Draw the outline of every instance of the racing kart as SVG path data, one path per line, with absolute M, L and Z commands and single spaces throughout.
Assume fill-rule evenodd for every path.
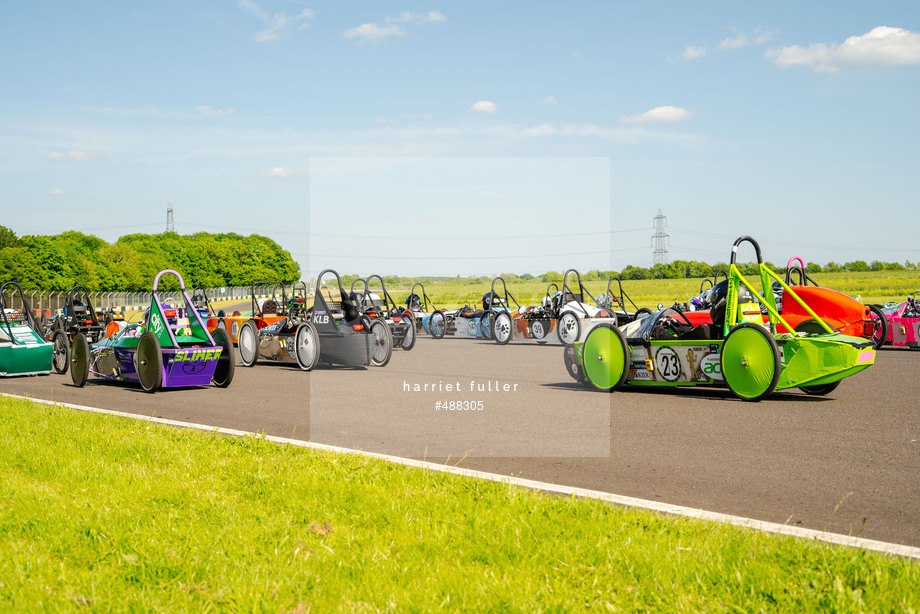
M 393 340 L 394 347 L 408 351 L 414 347 L 416 339 L 416 330 L 415 319 L 411 311 L 397 305 L 387 290 L 382 276 L 374 274 L 365 278 L 356 278 L 352 283 L 349 296 L 358 305 L 359 311 L 373 320 L 377 319 L 386 323 L 390 330 Z M 372 293 L 369 289 L 369 283 L 375 279 L 379 280 L 381 288 L 380 293 Z M 363 284 L 363 291 L 356 291 L 355 287 L 358 283 Z
M 568 345 L 579 339 L 597 324 L 607 321 L 617 322 L 616 313 L 606 310 L 611 282 L 608 282 L 608 294 L 595 299 L 582 283 L 580 273 L 573 268 L 564 273 L 562 290 L 555 284 L 550 284 L 540 306 L 534 307 L 519 307 L 516 312 L 504 311 L 494 315 L 493 337 L 498 344 L 506 344 L 513 340 L 534 340 L 540 343 L 546 343 L 551 332 L 555 330 L 558 341 L 564 345 Z M 569 280 L 573 275 L 578 286 L 570 285 Z M 634 318 L 634 314 L 629 314 L 629 318 Z
M 727 387 L 734 396 L 746 401 L 757 401 L 777 390 L 798 388 L 810 395 L 825 395 L 836 389 L 840 381 L 871 366 L 876 358 L 871 341 L 837 332 L 823 320 L 798 292 L 801 288 L 788 285 L 763 262 L 759 245 L 751 237 L 743 236 L 733 244 L 727 282 L 716 285 L 710 323 L 693 324 L 680 309 L 669 307 L 618 328 L 612 324 L 598 325 L 586 338 L 565 349 L 564 360 L 567 371 L 577 381 L 604 391 L 612 391 L 623 385 L 662 387 L 708 386 Z M 793 301 L 809 314 L 821 330 L 790 332 L 795 329 L 778 311 L 771 284 L 778 281 L 784 291 L 784 301 Z M 738 247 L 747 241 L 755 248 L 763 291 L 759 294 L 734 265 Z M 762 308 L 767 312 L 766 321 L 761 312 Z
M 904 302 L 895 302 L 880 306 L 876 305 L 870 306 L 879 309 L 882 315 L 882 320 L 886 326 L 884 334 L 880 332 L 878 337 L 879 347 L 886 344 L 908 348 L 920 347 L 920 303 L 914 297 L 919 291 L 909 294 Z
M 319 364 L 332 364 L 353 367 L 359 367 L 371 365 L 381 367 L 388 363 L 392 354 L 393 340 L 388 326 L 381 320 L 372 320 L 360 312 L 357 305 L 344 291 L 339 273 L 327 268 L 319 274 L 316 280 L 313 303 L 306 313 L 306 317 L 317 333 L 314 350 Z M 339 299 L 335 301 L 331 290 L 327 289 L 324 297 L 323 277 L 327 275 L 334 275 Z
M 106 324 L 100 321 L 100 314 L 94 309 L 87 289 L 81 285 L 76 285 L 65 294 L 64 306 L 49 321 L 46 337 L 54 346 L 53 368 L 59 374 L 66 374 L 70 363 L 70 347 L 77 334 L 83 334 L 90 343 L 95 343 L 107 336 Z M 115 331 L 119 330 L 116 324 Z
M 257 282 L 253 284 L 253 298 L 256 286 L 272 286 L 272 295 L 271 304 L 267 299 L 261 307 L 255 301 L 253 315 L 243 323 L 239 330 L 238 345 L 241 362 L 244 366 L 251 367 L 260 359 L 278 362 L 295 362 L 302 370 L 311 371 L 320 359 L 318 331 L 308 319 L 305 297 L 307 287 L 302 281 L 293 285 L 293 296 L 288 299 L 283 282 Z M 272 320 L 268 319 L 263 311 L 267 307 L 271 311 Z M 275 300 L 280 297 L 280 304 Z M 297 294 L 299 288 L 302 294 Z
M 461 308 L 452 310 L 443 310 L 437 309 L 428 316 L 422 318 L 423 327 L 435 338 L 442 338 L 446 335 L 485 339 L 491 339 L 496 315 L 506 311 L 511 311 L 510 304 L 515 303 L 514 314 L 520 310 L 520 305 L 507 289 L 504 279 L 500 277 L 495 277 L 492 282 L 490 291 L 482 296 L 481 301 L 482 309 L 476 309 L 468 304 Z M 502 288 L 502 294 L 497 293 L 496 285 L 500 281 Z
M 142 323 L 130 323 L 113 335 L 91 344 L 86 334 L 82 332 L 76 334 L 72 343 L 70 371 L 75 386 L 84 387 L 90 375 L 107 380 L 138 382 L 144 391 L 153 393 L 162 388 L 206 386 L 212 384 L 218 387 L 227 387 L 232 381 L 235 369 L 235 356 L 229 336 L 223 329 L 209 332 L 185 290 L 184 281 L 178 272 L 167 269 L 159 272 L 153 282 L 150 305 Z M 179 323 L 178 312 L 160 299 L 157 289 L 160 280 L 165 274 L 177 277 L 188 318 L 188 323 Z
M 423 324 L 423 319 L 430 315 L 437 308 L 428 296 L 423 283 L 417 282 L 412 287 L 409 294 L 404 303 L 406 311 L 411 313 L 416 326 L 416 332 L 423 330 L 429 334 L 432 332 Z M 419 293 L 415 290 L 419 287 Z
M 46 341 L 41 332 L 41 327 L 27 301 L 21 285 L 11 280 L 0 285 L 0 373 L 1 377 L 24 375 L 49 374 L 52 368 L 53 344 Z M 21 309 L 13 308 L 6 298 L 11 294 L 7 289 L 17 291 Z
M 212 314 L 207 320 L 207 327 L 211 331 L 221 328 L 228 331 L 233 344 L 238 344 L 242 325 L 253 318 L 257 318 L 266 325 L 280 321 L 285 316 L 278 314 L 279 309 L 285 309 L 287 299 L 286 295 L 280 296 L 276 293 L 279 288 L 283 291 L 285 285 L 281 282 L 258 281 L 251 283 L 251 308 L 250 315 L 243 315 L 237 310 L 228 316 L 222 311 L 218 311 L 216 315 L 213 314 L 213 309 L 208 301 L 206 309 Z M 207 300 L 207 295 L 203 288 L 197 288 L 196 292 L 199 296 L 196 306 L 200 311 Z M 272 288 L 272 296 L 261 301 L 257 297 L 257 290 L 266 286 Z M 301 302 L 305 308 L 306 296 L 298 296 L 296 290 L 291 300 Z M 200 291 L 204 291 L 203 300 Z M 303 284 L 304 291 L 306 286 Z

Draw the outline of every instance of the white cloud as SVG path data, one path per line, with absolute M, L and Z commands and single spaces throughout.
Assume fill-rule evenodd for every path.
M 395 25 L 381 26 L 369 23 L 365 23 L 355 28 L 345 30 L 342 35 L 346 38 L 359 38 L 365 41 L 376 41 L 393 36 L 406 36 L 405 30 Z
M 72 150 L 68 152 L 52 152 L 49 156 L 50 159 L 59 160 L 65 160 L 84 161 L 96 157 L 95 153 L 76 150 Z
M 232 115 L 235 111 L 232 109 L 223 109 L 225 110 L 215 109 L 210 106 L 197 106 L 196 110 L 203 115 L 209 116 L 218 115 Z
M 553 96 L 552 95 L 545 97 L 541 102 L 542 104 L 549 105 L 554 105 L 558 103 L 558 100 Z
M 849 37 L 841 44 L 814 43 L 806 47 L 795 45 L 766 51 L 766 57 L 772 59 L 775 64 L 782 67 L 797 65 L 807 65 L 817 72 L 838 72 L 842 66 L 893 66 L 915 64 L 920 64 L 920 34 L 899 28 L 878 25 L 866 34 Z
M 619 121 L 626 123 L 667 123 L 687 120 L 693 118 L 693 113 L 682 108 L 673 106 L 660 106 L 643 113 L 632 116 L 623 116 Z
M 416 25 L 428 22 L 446 22 L 448 18 L 438 11 L 431 11 L 425 15 L 413 13 L 409 11 L 403 11 L 398 17 L 385 17 L 385 21 L 389 23 L 409 23 Z
M 284 37 L 289 29 L 294 27 L 301 29 L 310 27 L 310 20 L 314 18 L 315 12 L 311 9 L 304 9 L 298 14 L 290 16 L 283 11 L 272 16 L 252 0 L 238 0 L 238 6 L 256 17 L 264 23 L 268 24 L 267 28 L 255 33 L 252 38 L 259 42 L 268 43 L 280 40 Z
M 497 106 L 493 102 L 484 100 L 477 102 L 471 106 L 470 111 L 486 114 L 492 114 L 497 110 Z
M 680 60 L 687 61 L 693 60 L 701 57 L 706 54 L 706 50 L 703 46 L 698 46 L 688 45 L 683 52 L 679 58 Z
M 755 28 L 753 32 L 750 36 L 744 33 L 739 33 L 735 36 L 722 40 L 718 46 L 719 50 L 727 50 L 740 48 L 751 45 L 757 45 L 764 44 L 773 38 L 777 32 L 775 30 L 763 31 L 759 28 Z
M 357 27 L 344 30 L 342 35 L 346 38 L 357 38 L 362 40 L 375 42 L 393 36 L 404 36 L 408 33 L 398 24 L 420 25 L 426 23 L 446 22 L 448 18 L 438 11 L 431 11 L 426 14 L 420 14 L 404 11 L 396 17 L 385 17 L 384 22 L 389 25 L 382 26 L 375 23 L 365 23 Z
M 258 178 L 286 178 L 304 176 L 307 172 L 303 170 L 298 170 L 286 169 L 282 167 L 277 167 L 258 173 Z
M 62 189 L 55 189 L 51 191 L 51 195 L 57 196 L 66 194 L 66 191 Z

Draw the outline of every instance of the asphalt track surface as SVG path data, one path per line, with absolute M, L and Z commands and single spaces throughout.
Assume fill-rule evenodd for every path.
M 797 526 L 920 547 L 920 383 L 920 350 L 886 349 L 879 351 L 875 366 L 847 380 L 827 397 L 810 397 L 798 391 L 782 391 L 759 403 L 738 402 L 726 390 L 701 388 L 676 391 L 623 390 L 607 395 L 577 385 L 564 371 L 561 345 L 498 344 L 470 339 L 433 339 L 422 335 L 411 352 L 395 351 L 387 367 L 360 369 L 320 368 L 308 374 L 289 364 L 259 364 L 251 368 L 238 367 L 231 387 L 166 390 L 150 395 L 132 386 L 92 380 L 82 389 L 72 386 L 70 374 L 0 379 L 0 392 L 293 438 L 437 462 Z M 482 401 L 482 409 L 435 409 L 437 401 L 475 405 Z M 460 390 L 445 390 L 448 383 Z

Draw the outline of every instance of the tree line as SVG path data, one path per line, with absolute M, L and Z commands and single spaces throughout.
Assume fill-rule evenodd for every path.
M 210 287 L 249 285 L 253 280 L 297 280 L 301 269 L 289 253 L 268 237 L 253 235 L 199 233 L 181 236 L 175 233 L 125 235 L 112 244 L 93 236 L 70 230 L 53 236 L 30 235 L 19 237 L 10 229 L 0 226 L 0 281 L 16 281 L 25 288 L 64 292 L 79 283 L 92 291 L 149 291 L 155 274 L 164 269 L 172 269 L 181 273 L 188 289 L 198 285 Z M 178 286 L 171 277 L 164 279 L 164 289 L 174 290 Z
M 246 286 L 257 280 L 276 280 L 291 281 L 299 279 L 301 270 L 289 253 L 271 239 L 260 235 L 198 233 L 183 236 L 173 233 L 125 235 L 112 245 L 99 238 L 71 230 L 54 236 L 30 235 L 19 237 L 9 228 L 0 225 L 0 281 L 16 280 L 25 288 L 62 292 L 79 283 L 92 291 L 148 291 L 156 273 L 166 268 L 181 272 L 188 286 L 202 285 L 207 287 Z M 727 263 L 710 264 L 697 261 L 676 260 L 670 263 L 645 267 L 627 266 L 620 271 L 589 270 L 581 272 L 582 281 L 597 281 L 617 277 L 623 280 L 696 278 L 713 277 L 717 271 L 729 269 Z M 919 264 L 858 260 L 844 263 L 806 264 L 807 273 L 832 272 L 853 272 L 916 269 Z M 490 282 L 492 277 L 430 277 L 418 278 L 384 276 L 387 285 L 407 285 L 419 281 L 426 283 L 477 284 Z M 502 277 L 508 282 L 523 281 L 561 282 L 564 272 L 549 271 L 541 275 L 503 273 Z M 757 263 L 738 263 L 738 268 L 744 276 L 758 274 Z M 349 285 L 357 275 L 342 275 L 343 284 Z M 768 262 L 768 266 L 781 275 L 785 269 Z M 165 280 L 165 289 L 173 289 L 171 280 Z

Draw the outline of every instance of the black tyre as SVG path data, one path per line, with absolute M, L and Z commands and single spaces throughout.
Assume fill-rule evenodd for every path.
M 581 325 L 577 316 L 570 312 L 566 312 L 559 317 L 557 325 L 557 334 L 559 341 L 565 345 L 571 345 L 580 338 L 580 331 Z
M 70 362 L 71 350 L 69 341 L 66 334 L 61 330 L 56 330 L 52 337 L 53 349 L 53 367 L 56 373 L 63 374 L 67 372 Z
M 492 339 L 495 320 L 496 318 L 496 313 L 491 311 L 485 311 L 481 317 L 479 323 L 479 335 L 484 339 Z
M 221 352 L 216 369 L 212 378 L 212 383 L 218 387 L 225 387 L 229 386 L 233 379 L 235 372 L 236 357 L 233 347 L 231 338 L 225 329 L 217 328 L 212 333 L 212 337 L 217 345 L 221 348 Z
M 635 313 L 635 319 L 639 319 L 645 317 L 646 317 L 652 314 L 651 310 L 647 308 L 639 308 Z
M 90 352 L 89 342 L 83 333 L 79 333 L 74 339 L 73 346 L 69 353 L 70 359 L 70 368 L 73 384 L 78 387 L 83 387 L 87 381 L 89 372 Z
M 151 331 L 147 331 L 141 337 L 138 343 L 136 355 L 136 365 L 139 381 L 144 391 L 154 393 L 159 390 L 162 384 L 163 368 L 163 359 L 161 346 L 157 338 Z
M 889 326 L 888 319 L 881 309 L 881 308 L 875 305 L 870 305 L 869 308 L 876 325 L 873 340 L 874 347 L 876 350 L 881 348 L 887 341 Z
M 400 346 L 401 349 L 408 351 L 414 347 L 416 340 L 416 325 L 414 316 L 409 312 L 403 312 L 400 316 L 404 324 L 408 326 L 406 334 Z
M 831 383 L 820 385 L 799 387 L 800 389 L 808 395 L 821 396 L 828 394 L 836 389 L 840 385 L 840 380 Z
M 320 351 L 319 338 L 318 333 L 314 325 L 310 322 L 306 322 L 299 325 L 295 335 L 295 357 L 300 368 L 305 371 L 311 371 L 319 362 Z
M 370 325 L 370 330 L 374 337 L 374 343 L 371 358 L 371 362 L 373 366 L 381 367 L 386 365 L 391 358 L 393 346 L 392 341 L 392 337 L 387 324 L 380 320 L 376 320 Z
M 446 317 L 442 310 L 436 310 L 431 314 L 429 321 L 429 327 L 432 337 L 439 339 L 444 337 L 446 330 Z
M 239 330 L 238 341 L 239 356 L 242 364 L 247 367 L 251 367 L 256 364 L 258 357 L 258 351 L 259 341 L 258 328 L 255 320 L 247 320 Z
M 514 321 L 509 312 L 500 312 L 495 318 L 492 328 L 492 336 L 496 342 L 501 345 L 505 345 L 509 343 L 512 338 L 513 334 Z
M 745 401 L 758 401 L 772 393 L 775 389 L 781 370 L 779 351 L 774 338 L 760 325 L 746 322 L 737 325 L 730 330 L 724 341 L 721 356 L 721 368 L 723 377 L 731 392 L 738 398 Z
M 574 345 L 564 347 L 564 362 L 566 370 L 568 373 L 575 381 L 587 386 L 590 384 L 585 379 L 582 366 L 578 360 Z

